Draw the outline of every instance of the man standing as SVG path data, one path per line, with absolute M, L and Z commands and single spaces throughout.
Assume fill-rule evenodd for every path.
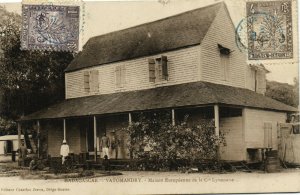
M 27 150 L 27 146 L 26 148 L 25 144 L 23 139 L 19 150 L 20 157 L 19 160 L 21 164 L 21 166 L 25 166 L 25 159 L 27 156 L 27 152 L 28 154 Z
M 110 140 L 108 136 L 107 138 L 105 131 L 102 137 L 100 142 L 100 146 L 102 149 L 103 155 L 103 159 L 106 154 L 107 158 L 108 160 L 109 158 L 109 154 Z
M 114 131 L 113 129 L 112 134 L 111 146 L 112 150 L 116 151 L 115 152 L 115 158 L 118 159 L 118 152 L 120 141 L 117 136 L 116 133 L 115 129 Z
M 62 146 L 61 144 L 60 154 L 62 157 L 62 163 L 63 165 L 65 161 L 67 156 L 68 156 L 69 152 L 69 146 L 67 144 L 66 140 L 63 140 Z

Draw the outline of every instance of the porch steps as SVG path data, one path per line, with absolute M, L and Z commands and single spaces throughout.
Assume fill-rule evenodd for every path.
M 252 172 L 250 168 L 245 164 L 247 163 L 240 161 L 236 161 L 238 162 L 227 162 L 227 164 L 231 167 L 232 171 L 239 171 L 248 172 Z
M 123 170 L 129 167 L 129 165 L 131 161 L 120 159 L 121 160 L 117 159 L 110 159 L 109 161 L 109 165 L 110 169 L 117 170 Z M 89 162 L 89 167 L 97 169 L 101 168 L 100 169 L 104 168 L 103 161 L 103 159 L 98 159 L 97 158 L 98 162 Z

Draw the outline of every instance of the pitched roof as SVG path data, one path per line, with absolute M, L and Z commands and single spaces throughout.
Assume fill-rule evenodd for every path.
M 174 108 L 205 105 L 218 104 L 222 104 L 263 109 L 292 112 L 297 111 L 297 109 L 247 89 L 233 87 L 205 82 L 195 82 L 183 84 L 168 86 L 136 91 L 124 92 L 109 94 L 91 96 L 64 100 L 62 102 L 22 118 L 21 121 L 37 119 L 46 119 L 85 116 L 130 112 L 169 108 Z
M 78 54 L 65 70 L 67 72 L 98 65 L 141 57 L 155 54 L 189 46 L 200 44 L 212 23 L 219 9 L 225 3 L 218 3 L 209 6 L 186 12 L 173 16 L 156 21 L 148 23 L 122 30 L 90 38 L 83 48 L 83 51 Z

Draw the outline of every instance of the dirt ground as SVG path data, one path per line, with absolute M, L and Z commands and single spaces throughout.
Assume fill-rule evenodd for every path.
M 203 193 L 239 193 L 246 192 L 251 193 L 256 192 L 300 192 L 300 169 L 285 169 L 278 173 L 265 173 L 261 171 L 252 172 L 252 173 L 239 172 L 219 174 L 190 173 L 170 172 L 131 171 L 121 171 L 122 175 L 85 178 L 55 179 L 47 180 L 38 180 L 22 179 L 20 176 L 0 177 L 0 194 L 73 194 L 158 194 L 156 193 L 164 194 Z

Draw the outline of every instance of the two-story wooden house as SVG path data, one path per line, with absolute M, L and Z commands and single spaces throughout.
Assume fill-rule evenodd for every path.
M 134 119 L 134 115 L 141 111 L 147 111 L 170 110 L 174 124 L 188 112 L 191 122 L 204 117 L 215 119 L 215 133 L 225 132 L 227 145 L 221 149 L 221 158 L 225 160 L 249 160 L 249 151 L 254 152 L 266 147 L 277 148 L 277 122 L 285 122 L 288 112 L 297 111 L 294 108 L 264 96 L 266 88 L 266 76 L 267 71 L 262 64 L 246 64 L 246 54 L 237 48 L 235 29 L 225 4 L 219 3 L 176 15 L 156 21 L 95 37 L 90 38 L 81 51 L 65 70 L 66 99 L 62 102 L 22 118 L 19 124 L 31 122 L 37 123 L 39 131 L 47 137 L 48 154 L 52 156 L 59 156 L 60 145 L 65 138 L 70 146 L 71 152 L 76 154 L 88 152 L 92 155 L 99 154 L 99 139 L 105 131 L 109 137 L 112 131 L 125 127 Z M 129 158 L 125 142 L 127 136 L 117 131 L 116 133 L 120 139 L 119 158 Z

